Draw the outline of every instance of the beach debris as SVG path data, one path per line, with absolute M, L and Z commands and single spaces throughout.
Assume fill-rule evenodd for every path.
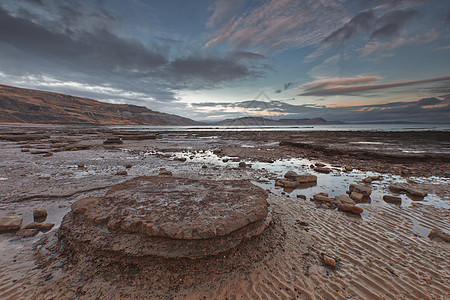
M 342 211 L 349 212 L 351 213 L 360 215 L 363 211 L 363 208 L 353 205 L 340 204 L 339 206 L 338 204 L 338 209 Z
M 45 221 L 48 215 L 47 211 L 43 208 L 38 208 L 33 211 L 33 218 L 35 222 L 41 222 Z
M 337 265 L 336 260 L 326 255 L 323 255 L 323 260 L 325 264 L 326 265 L 334 268 Z
M 384 195 L 383 198 L 384 201 L 388 203 L 399 204 L 403 203 L 402 202 L 402 201 L 401 197 L 394 196 L 390 195 Z
M 11 216 L 5 216 L 0 218 L 0 232 L 4 231 L 8 231 L 19 230 L 21 227 L 23 220 L 23 218 L 19 216 L 9 215 Z
M 16 233 L 17 236 L 20 236 L 25 238 L 32 237 L 36 236 L 40 231 L 39 229 L 30 229 L 20 228 Z
M 199 180 L 177 177 L 146 176 L 132 179 L 114 186 L 102 197 L 92 197 L 79 200 L 72 205 L 72 211 L 65 216 L 59 230 L 59 238 L 63 240 L 71 251 L 78 251 L 89 254 L 107 252 L 112 256 L 116 254 L 117 258 L 153 256 L 165 258 L 199 258 L 218 254 L 227 251 L 254 236 L 260 235 L 271 222 L 267 201 L 268 195 L 266 191 L 246 180 Z
M 437 228 L 433 228 L 429 234 L 428 237 L 433 240 L 449 243 L 450 243 L 450 234 L 448 234 Z
M 352 183 L 351 185 L 350 183 L 349 190 L 351 192 L 356 192 L 361 194 L 366 197 L 370 196 L 370 195 L 372 191 L 370 187 L 363 185 Z

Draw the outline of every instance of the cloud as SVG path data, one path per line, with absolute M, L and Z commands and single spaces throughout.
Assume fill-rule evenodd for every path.
M 278 119 L 291 118 L 301 119 L 304 118 L 316 118 L 320 117 L 329 120 L 337 120 L 349 122 L 387 122 L 408 121 L 436 123 L 449 123 L 448 116 L 450 112 L 450 98 L 425 98 L 420 100 L 400 102 L 394 102 L 383 104 L 351 106 L 345 107 L 329 107 L 322 105 L 312 104 L 294 105 L 279 101 L 272 101 L 268 102 L 260 101 L 247 101 L 235 103 L 199 103 L 193 104 L 193 108 L 199 111 L 207 111 L 211 119 L 216 120 L 224 119 L 224 115 L 229 118 L 236 118 L 244 116 L 264 116 Z
M 235 16 L 232 22 L 228 22 L 215 31 L 207 43 L 205 47 L 212 47 L 224 43 L 231 45 L 235 50 L 256 49 L 260 52 L 269 53 L 279 52 L 291 48 L 301 48 L 319 43 L 343 16 L 343 10 L 340 1 L 334 0 L 326 1 L 321 1 L 309 0 L 305 1 L 287 0 L 273 0 L 264 2 L 259 6 Z M 326 19 L 322 18 L 323 15 L 327 15 Z
M 412 86 L 430 83 L 437 83 L 450 81 L 450 76 L 402 82 L 375 84 L 370 84 L 362 85 L 362 83 L 368 83 L 381 80 L 382 78 L 375 76 L 366 76 L 368 77 L 346 78 L 324 80 L 308 83 L 302 86 L 303 92 L 299 95 L 306 96 L 321 96 L 344 95 L 360 95 L 377 90 L 387 89 L 399 87 Z
M 212 28 L 223 25 L 230 22 L 230 20 L 233 20 L 236 15 L 239 11 L 245 4 L 246 0 L 217 0 L 211 5 L 210 9 L 213 13 L 208 20 L 206 24 L 207 28 Z
M 228 55 L 229 57 L 236 60 L 250 60 L 254 61 L 263 60 L 269 59 L 265 56 L 254 52 L 244 51 L 232 51 L 228 53 Z
M 408 21 L 419 15 L 418 10 L 409 9 L 407 10 L 399 10 L 391 12 L 384 15 L 377 19 L 376 24 L 379 28 L 372 33 L 370 37 L 371 40 L 376 39 L 385 39 L 395 37 L 399 35 L 401 29 L 405 24 Z
M 354 17 L 348 22 L 344 24 L 344 26 L 333 32 L 323 40 L 324 43 L 328 43 L 342 45 L 346 41 L 352 37 L 357 31 L 362 30 L 366 31 L 370 29 L 373 24 L 375 17 L 373 11 L 365 11 L 358 14 Z

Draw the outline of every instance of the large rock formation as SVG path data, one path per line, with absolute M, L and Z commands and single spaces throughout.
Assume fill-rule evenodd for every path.
M 199 258 L 218 254 L 235 247 L 245 240 L 262 233 L 271 221 L 268 217 L 267 192 L 247 181 L 226 180 L 222 181 L 197 180 L 167 176 L 148 176 L 135 178 L 112 187 L 104 197 L 82 199 L 72 204 L 72 211 L 65 216 L 59 231 L 59 237 L 68 247 L 69 251 L 83 251 L 87 253 L 116 253 L 121 256 L 136 257 L 156 256 L 167 258 Z

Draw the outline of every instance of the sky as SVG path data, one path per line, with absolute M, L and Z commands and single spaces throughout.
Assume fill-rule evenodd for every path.
M 125 103 L 145 106 L 154 110 L 175 114 L 201 121 L 214 121 L 245 116 L 262 116 L 273 119 L 322 117 L 326 119 L 355 122 L 374 121 L 450 122 L 450 0 L 267 0 L 168 0 L 164 1 L 126 0 L 77 1 L 55 0 L 0 0 L 0 84 L 58 92 L 114 103 Z

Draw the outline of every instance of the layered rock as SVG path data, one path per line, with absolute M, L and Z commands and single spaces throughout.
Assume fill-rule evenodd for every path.
M 237 181 L 229 180 L 219 181 L 197 180 L 165 176 L 149 176 L 135 178 L 112 187 L 104 197 L 82 199 L 72 204 L 72 211 L 65 216 L 59 231 L 59 238 L 66 243 L 71 251 L 101 252 L 116 253 L 122 256 L 138 257 L 153 256 L 168 258 L 199 258 L 218 254 L 235 247 L 245 240 L 262 233 L 269 223 L 267 199 L 267 192 L 248 181 Z

